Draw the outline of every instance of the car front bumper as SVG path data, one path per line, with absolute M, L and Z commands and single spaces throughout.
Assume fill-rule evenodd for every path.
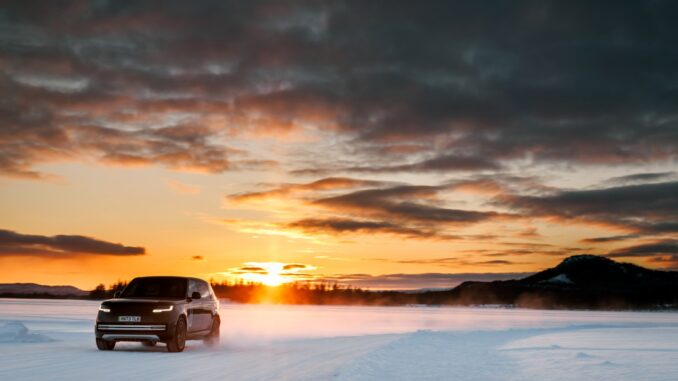
M 172 327 L 167 324 L 147 323 L 129 324 L 117 323 L 97 322 L 95 329 L 96 338 L 111 341 L 150 341 L 154 342 L 163 341 L 168 341 L 171 337 Z

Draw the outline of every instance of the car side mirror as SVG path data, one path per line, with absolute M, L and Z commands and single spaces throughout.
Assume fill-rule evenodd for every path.
M 116 291 L 113 296 L 113 298 L 119 298 L 121 293 L 120 291 Z
M 193 292 L 191 295 L 191 299 L 194 300 L 200 299 L 201 297 L 200 293 L 198 292 Z

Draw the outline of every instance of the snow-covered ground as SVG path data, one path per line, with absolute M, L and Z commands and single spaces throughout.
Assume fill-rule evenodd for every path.
M 213 350 L 198 342 L 190 342 L 185 353 L 167 354 L 163 345 L 150 349 L 134 343 L 118 344 L 114 352 L 100 352 L 95 348 L 92 329 L 98 303 L 86 301 L 0 299 L 0 380 L 138 380 L 186 380 L 194 377 L 204 380 L 511 380 L 676 380 L 678 373 L 678 313 L 636 313 L 518 310 L 475 308 L 280 306 L 222 304 L 222 344 Z

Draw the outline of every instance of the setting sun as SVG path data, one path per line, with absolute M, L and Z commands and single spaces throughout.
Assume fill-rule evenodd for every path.
M 258 283 L 270 286 L 278 286 L 282 284 L 300 280 L 308 280 L 308 275 L 298 273 L 302 270 L 315 270 L 315 267 L 307 265 L 276 262 L 246 262 L 240 267 L 230 269 L 228 272 L 221 274 L 227 277 L 254 283 Z
M 250 263 L 255 264 L 265 271 L 256 271 L 244 274 L 241 277 L 246 280 L 264 284 L 268 286 L 277 286 L 290 281 L 290 280 L 281 275 L 284 265 L 285 264 L 274 262 L 268 262 L 264 263 Z

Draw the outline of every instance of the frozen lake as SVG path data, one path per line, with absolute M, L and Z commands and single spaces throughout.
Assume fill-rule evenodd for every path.
M 190 342 L 182 354 L 167 354 L 162 346 L 147 348 L 135 343 L 119 344 L 114 352 L 98 352 L 94 344 L 93 328 L 98 302 L 84 301 L 0 299 L 0 380 L 36 380 L 141 379 L 183 380 L 193 376 L 203 379 L 269 380 L 577 380 L 585 379 L 646 380 L 675 380 L 678 373 L 678 313 L 559 311 L 475 308 L 284 306 L 222 304 L 222 343 L 218 348 L 208 349 L 199 342 Z M 16 334 L 25 326 L 29 331 Z

